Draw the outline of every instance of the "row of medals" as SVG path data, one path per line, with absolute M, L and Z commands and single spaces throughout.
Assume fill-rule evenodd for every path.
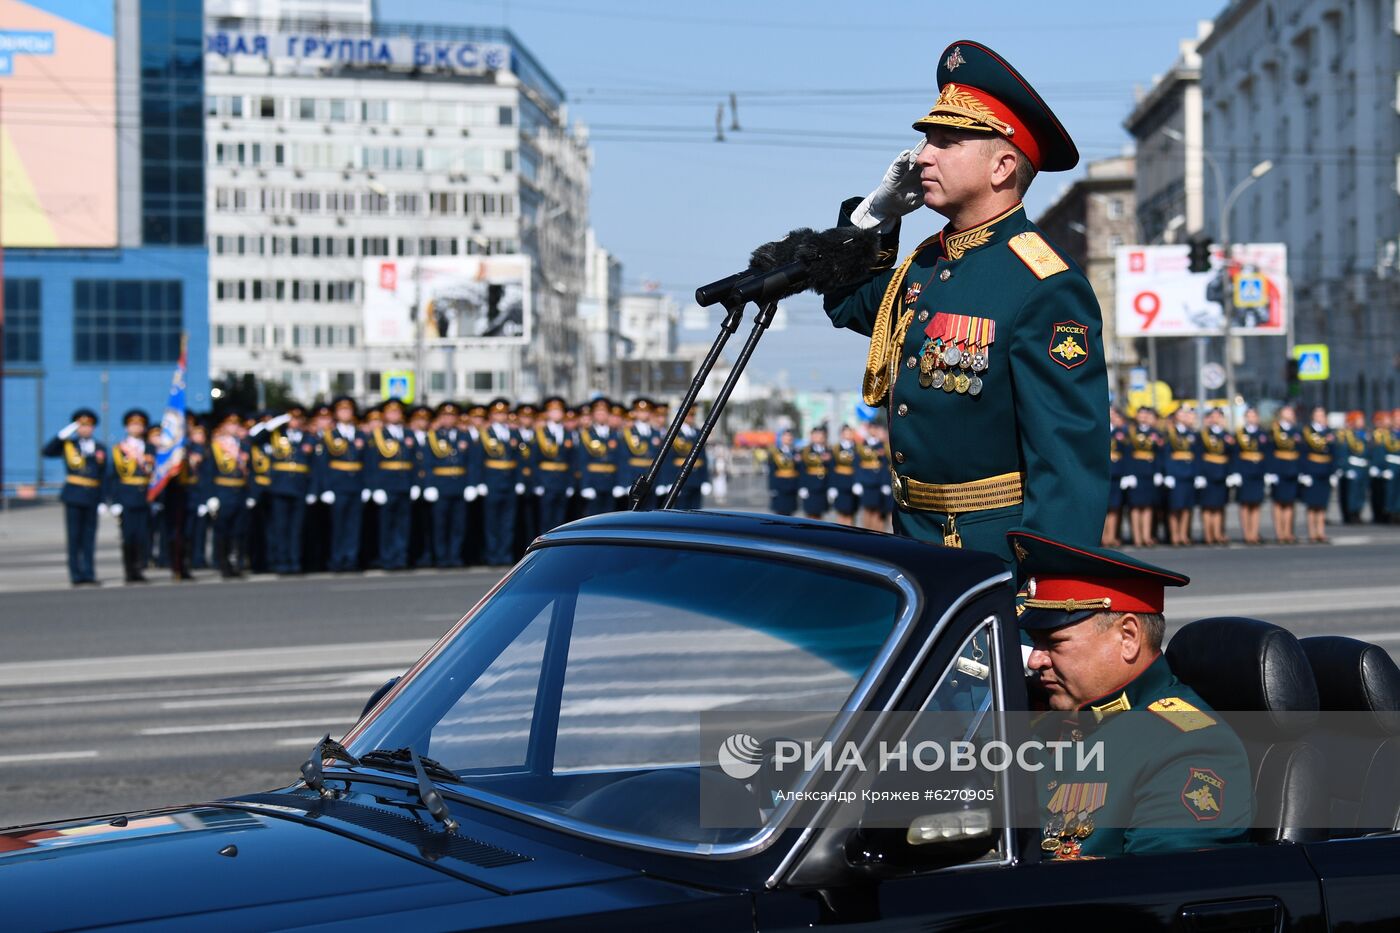
M 932 339 L 925 342 L 919 362 L 919 385 L 924 388 L 942 389 L 946 392 L 978 396 L 983 389 L 983 382 L 979 375 L 988 369 L 988 352 L 984 349 L 963 349 L 952 343 L 945 344 L 942 339 Z
M 1044 826 L 1044 838 L 1041 844 L 1042 851 L 1068 857 L 1078 856 L 1083 841 L 1091 835 L 1095 828 L 1092 817 L 1086 810 L 1072 815 L 1055 814 Z

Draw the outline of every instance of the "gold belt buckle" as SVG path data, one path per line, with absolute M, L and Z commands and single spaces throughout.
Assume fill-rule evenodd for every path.
M 944 526 L 944 546 L 952 548 L 962 548 L 962 540 L 960 535 L 956 529 L 956 515 L 949 513 L 947 522 Z
M 903 478 L 896 471 L 891 471 L 891 483 L 893 490 L 896 503 L 907 508 L 908 504 L 905 493 Z

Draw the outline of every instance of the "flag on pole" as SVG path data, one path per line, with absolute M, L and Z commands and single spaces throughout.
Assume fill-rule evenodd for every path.
M 170 479 L 178 474 L 186 459 L 186 353 L 185 338 L 182 334 L 180 356 L 173 375 L 167 403 L 160 425 L 161 431 L 156 452 L 154 470 L 147 494 L 148 501 L 154 501 L 161 493 Z

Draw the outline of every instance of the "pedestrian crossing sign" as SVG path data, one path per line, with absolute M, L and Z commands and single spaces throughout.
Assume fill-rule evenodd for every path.
M 384 400 L 395 398 L 407 404 L 411 404 L 415 401 L 414 382 L 414 373 L 410 371 L 388 371 L 383 373 L 381 381 L 381 395 Z
M 1268 302 L 1263 276 L 1256 274 L 1242 274 L 1235 277 L 1235 306 L 1242 308 L 1251 308 L 1267 306 Z
M 1294 358 L 1297 362 L 1297 377 L 1299 381 L 1323 381 L 1329 379 L 1330 372 L 1329 347 L 1325 344 L 1295 345 L 1293 352 Z

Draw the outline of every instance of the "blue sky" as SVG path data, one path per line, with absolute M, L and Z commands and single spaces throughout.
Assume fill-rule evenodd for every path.
M 1217 16 L 1225 0 L 1183 0 L 1167 5 L 1126 4 L 1092 0 L 1054 3 L 1002 0 L 993 4 L 888 1 L 874 6 L 827 0 L 717 0 L 695 5 L 639 0 L 392 0 L 393 20 L 508 25 L 570 95 L 570 117 L 591 127 L 595 157 L 591 210 L 599 241 L 621 259 L 628 288 L 656 282 L 689 305 L 694 287 L 743 267 L 751 248 L 799 226 L 830 227 L 842 198 L 869 193 L 896 153 L 917 138 L 909 126 L 934 100 L 937 57 L 952 40 L 974 38 L 1002 53 L 1040 91 L 1073 135 L 1085 161 L 1120 154 L 1130 140 L 1120 124 L 1132 105 L 1134 84 L 1145 86 L 1176 59 L 1178 40 L 1195 35 L 1196 21 Z M 865 338 L 831 328 L 813 295 L 788 302 L 787 329 L 769 334 L 751 362 L 752 373 L 805 389 L 855 389 L 865 360 Z M 1083 169 L 1039 177 L 1026 199 L 1033 218 Z M 909 249 L 942 224 L 930 210 L 906 221 L 901 245 Z M 715 115 L 724 103 L 725 142 L 715 141 Z M 740 131 L 730 130 L 729 94 L 736 95 Z M 684 339 L 710 339 L 708 331 L 683 333 Z

